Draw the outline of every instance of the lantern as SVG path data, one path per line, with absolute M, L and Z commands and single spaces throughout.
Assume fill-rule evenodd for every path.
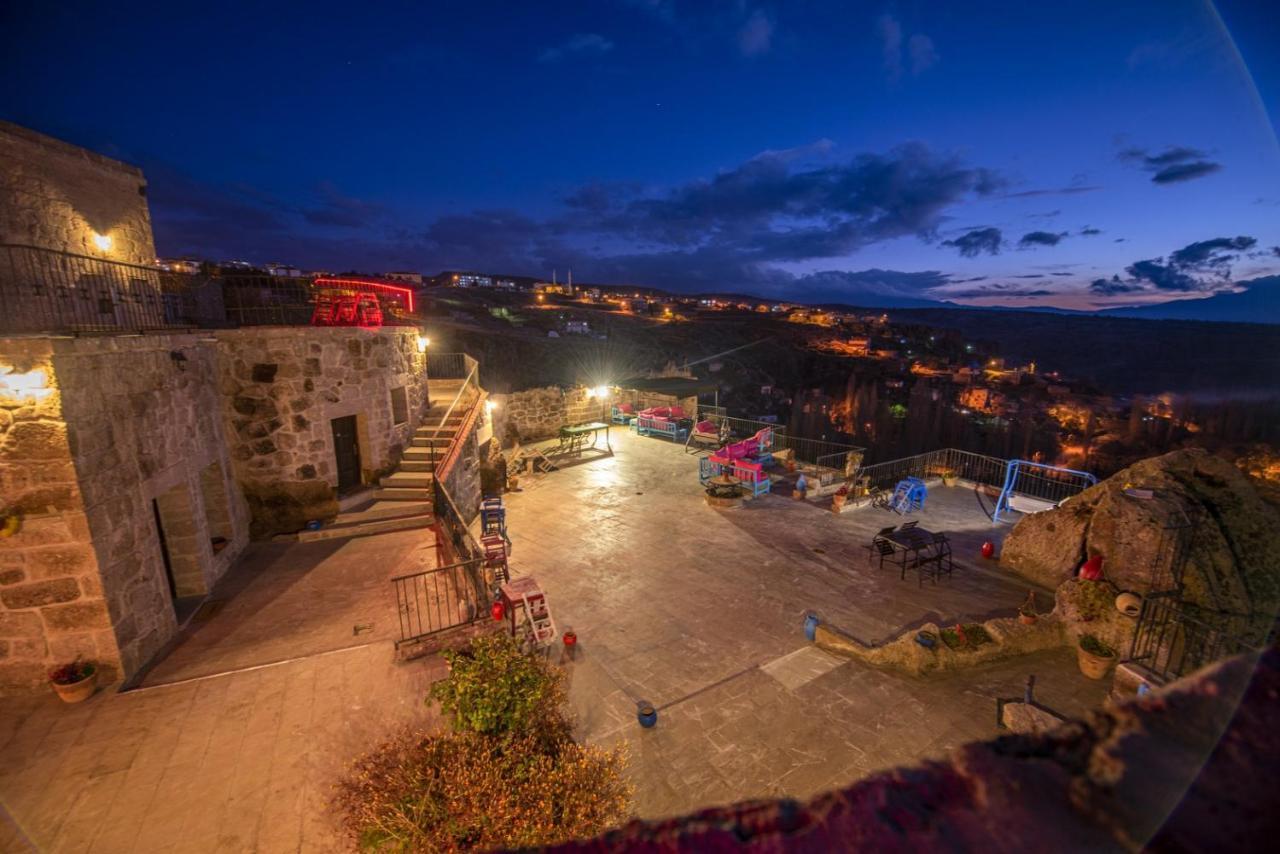
M 564 646 L 568 648 L 574 647 L 576 644 L 576 633 L 571 630 L 566 630 L 563 634 L 562 638 Z
M 995 547 L 993 543 L 988 540 L 981 545 L 981 554 L 984 558 L 989 559 L 993 558 L 995 553 Z
M 503 620 L 505 616 L 505 608 L 503 602 L 500 600 L 495 600 L 491 607 L 491 614 L 494 621 L 499 622 Z

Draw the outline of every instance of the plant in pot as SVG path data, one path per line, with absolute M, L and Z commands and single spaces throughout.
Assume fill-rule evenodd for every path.
M 957 474 L 952 470 L 948 469 L 941 472 L 941 477 L 944 487 L 952 487 L 957 483 L 958 479 Z
M 1078 666 L 1083 675 L 1091 679 L 1099 680 L 1103 679 L 1116 659 L 1116 652 L 1108 644 L 1091 634 L 1085 634 L 1080 639 L 1077 649 Z
M 1027 599 L 1019 609 L 1019 622 L 1026 625 L 1031 625 L 1036 623 L 1038 619 L 1038 614 L 1035 601 L 1035 596 L 1034 591 L 1029 591 Z
M 70 704 L 82 702 L 92 695 L 96 687 L 96 667 L 91 663 L 85 662 L 78 656 L 73 662 L 61 666 L 49 672 L 49 679 L 55 691 L 63 701 Z
M 837 513 L 841 512 L 847 500 L 849 493 L 849 488 L 848 484 L 844 484 L 833 493 L 832 498 L 832 511 Z

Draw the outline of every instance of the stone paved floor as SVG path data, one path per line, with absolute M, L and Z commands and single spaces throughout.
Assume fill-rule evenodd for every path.
M 434 534 L 427 528 L 356 538 L 300 543 L 255 543 L 220 583 L 165 657 L 145 677 L 143 685 L 156 685 L 311 655 L 371 642 L 391 640 L 398 636 L 398 619 L 390 577 L 435 565 Z
M 102 691 L 81 705 L 66 708 L 53 696 L 22 702 L 6 702 L 0 710 L 0 802 L 0 852 L 268 852 L 349 850 L 330 817 L 330 789 L 346 763 L 402 724 L 434 726 L 432 710 L 422 701 L 431 682 L 445 675 L 438 657 L 397 666 L 385 641 L 261 669 L 117 694 Z
M 436 720 L 424 700 L 431 682 L 445 675 L 438 656 L 396 665 L 392 642 L 396 629 L 396 605 L 388 577 L 435 563 L 432 532 L 416 530 L 342 541 L 256 545 L 210 597 L 220 604 L 209 618 L 190 623 L 169 655 L 148 674 L 141 689 L 122 693 L 103 689 L 83 705 L 65 706 L 52 696 L 0 703 L 0 851 L 203 852 L 346 850 L 327 807 L 332 785 L 345 765 L 401 725 L 435 726 Z M 356 622 L 373 623 L 371 632 L 352 633 Z
M 936 489 L 920 526 L 953 533 L 960 562 L 953 576 L 936 587 L 868 566 L 863 547 L 878 528 L 901 520 L 879 510 L 855 510 L 837 516 L 819 506 L 770 495 L 736 510 L 714 511 L 703 503 L 695 457 L 658 439 L 642 438 L 614 429 L 615 457 L 569 466 L 546 476 L 521 478 L 522 492 L 508 497 L 513 572 L 533 574 L 548 592 L 558 624 L 575 629 L 581 646 L 572 667 L 572 696 L 580 730 L 590 741 L 631 743 L 639 815 L 653 818 L 739 798 L 769 795 L 804 796 L 848 782 L 866 772 L 941 754 L 954 745 L 995 734 L 995 697 L 1019 697 L 1026 674 L 1038 675 L 1038 699 L 1071 715 L 1099 703 L 1106 687 L 1079 676 L 1070 652 L 1051 652 L 952 675 L 918 679 L 885 673 L 811 649 L 802 636 L 802 615 L 810 609 L 862 640 L 878 641 L 919 622 L 1012 614 L 1029 588 L 977 559 L 977 545 L 1006 531 L 990 524 L 971 489 Z M 659 707 L 660 725 L 644 732 L 634 722 L 635 703 L 642 698 Z

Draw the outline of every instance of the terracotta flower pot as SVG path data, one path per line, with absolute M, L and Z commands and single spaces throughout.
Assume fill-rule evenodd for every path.
M 1077 644 L 1078 665 L 1082 674 L 1088 678 L 1098 680 L 1104 679 L 1115 660 L 1115 656 L 1100 656 L 1089 652 Z
M 1021 613 L 1019 615 L 1019 623 L 1026 625 L 1031 625 L 1036 623 L 1038 619 L 1038 615 Z
M 96 682 L 97 672 L 95 668 L 84 678 L 76 682 L 68 684 L 50 683 L 62 701 L 69 704 L 82 702 L 90 697 L 96 689 Z
M 832 497 L 832 510 L 837 513 L 841 512 L 847 500 L 847 495 L 835 494 Z

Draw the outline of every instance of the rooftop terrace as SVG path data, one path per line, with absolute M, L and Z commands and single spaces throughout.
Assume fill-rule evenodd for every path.
M 983 563 L 978 551 L 983 540 L 999 541 L 1009 526 L 990 522 L 990 501 L 969 487 L 933 488 L 924 511 L 913 515 L 923 528 L 949 532 L 958 558 L 953 576 L 934 585 L 868 564 L 865 546 L 878 529 L 904 520 L 885 510 L 862 508 L 836 515 L 827 510 L 829 499 L 801 503 L 781 494 L 768 494 L 734 510 L 716 510 L 705 505 L 694 456 L 660 439 L 639 437 L 615 426 L 612 457 L 592 457 L 545 475 L 521 478 L 522 492 L 507 496 L 514 573 L 534 575 L 549 595 L 560 627 L 572 627 L 581 640 L 571 668 L 573 699 L 582 735 L 596 743 L 630 740 L 638 814 L 651 818 L 751 796 L 803 796 L 843 784 L 873 770 L 941 755 L 953 746 L 995 734 L 995 697 L 1019 696 L 1026 675 L 1036 674 L 1039 700 L 1070 715 L 1100 703 L 1105 688 L 1080 676 L 1070 652 L 1050 652 L 954 674 L 917 679 L 830 656 L 805 642 L 801 623 L 807 610 L 864 641 L 879 642 L 910 626 L 1014 614 L 1029 585 Z M 660 716 L 657 728 L 643 731 L 634 723 L 635 703 L 642 698 L 656 705 Z

